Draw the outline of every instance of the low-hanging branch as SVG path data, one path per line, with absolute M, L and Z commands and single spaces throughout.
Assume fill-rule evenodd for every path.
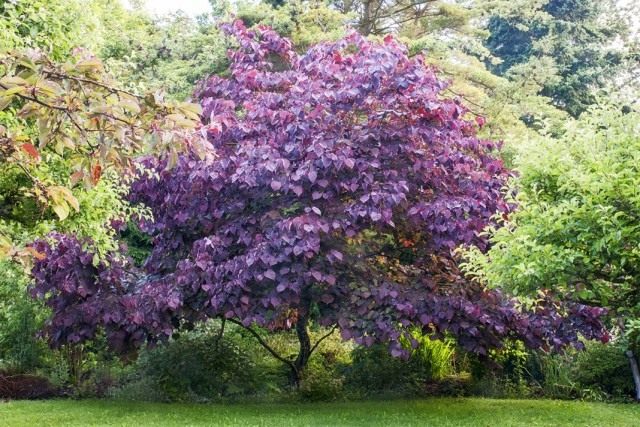
M 291 369 L 296 370 L 295 364 L 291 360 L 287 359 L 276 352 L 252 327 L 246 326 L 241 322 L 235 319 L 229 318 L 231 319 L 226 319 L 230 322 L 238 325 L 242 327 L 252 334 L 265 349 L 274 357 L 289 366 Z

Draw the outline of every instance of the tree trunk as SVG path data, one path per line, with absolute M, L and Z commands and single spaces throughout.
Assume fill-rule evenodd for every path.
M 295 387 L 299 387 L 302 374 L 309 360 L 311 353 L 311 342 L 308 330 L 308 319 L 307 314 L 299 316 L 295 328 L 299 343 L 299 351 L 292 367 L 291 378 L 291 382 Z
M 632 351 L 628 350 L 626 353 L 627 357 L 628 357 L 634 381 L 636 392 L 636 401 L 640 401 L 640 371 L 638 367 L 638 364 L 634 355 Z
M 363 13 L 360 24 L 360 31 L 362 35 L 366 36 L 370 34 L 373 26 L 371 13 L 373 8 L 373 0 L 367 0 L 363 2 Z

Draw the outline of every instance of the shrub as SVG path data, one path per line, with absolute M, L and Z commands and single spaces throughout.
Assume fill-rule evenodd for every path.
M 491 351 L 487 357 L 478 357 L 469 353 L 468 358 L 469 368 L 473 377 L 472 394 L 488 397 L 529 397 L 533 392 L 530 386 L 531 375 L 528 365 L 530 354 L 521 342 L 515 341 L 509 341 L 500 349 Z
M 309 401 L 333 401 L 343 396 L 344 377 L 338 371 L 335 365 L 327 362 L 327 360 L 316 357 L 310 361 L 302 376 L 302 378 L 298 392 L 301 399 Z
M 9 262 L 0 260 L 0 314 L 0 369 L 4 368 L 16 372 L 23 373 L 30 372 L 42 366 L 43 358 L 47 352 L 45 342 L 37 338 L 37 334 L 41 326 L 42 311 L 35 302 L 30 300 L 25 290 L 26 286 L 26 278 L 20 267 Z
M 34 375 L 20 374 L 14 374 L 6 371 L 0 373 L 0 399 L 39 399 L 57 396 L 58 392 L 52 384 L 45 378 Z
M 357 347 L 353 352 L 353 363 L 346 371 L 346 383 L 352 390 L 367 394 L 389 391 L 394 393 L 417 392 L 424 392 L 426 383 L 443 379 L 454 370 L 452 364 L 454 353 L 454 348 L 449 342 L 433 341 L 429 337 L 413 334 L 418 346 L 411 352 L 407 360 L 391 356 L 386 346 L 380 345 L 375 345 L 371 347 Z M 405 343 L 405 347 L 409 347 L 409 343 Z
M 204 333 L 187 333 L 172 341 L 151 350 L 143 351 L 137 365 L 138 380 L 141 378 L 153 388 L 148 395 L 153 396 L 155 401 L 159 395 L 163 400 L 179 401 L 194 400 L 206 400 L 255 394 L 260 386 L 257 376 L 255 364 L 248 352 L 226 336 L 220 342 L 217 336 Z
M 575 379 L 583 393 L 593 394 L 599 390 L 605 393 L 608 397 L 621 398 L 633 396 L 634 391 L 634 385 L 631 370 L 625 352 L 626 348 L 623 343 L 619 342 L 612 344 L 604 344 L 593 342 L 589 342 L 585 351 L 578 353 L 576 358 Z

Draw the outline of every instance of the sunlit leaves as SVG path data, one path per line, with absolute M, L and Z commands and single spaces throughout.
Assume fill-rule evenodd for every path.
M 519 209 L 503 219 L 505 226 L 491 231 L 490 236 L 493 246 L 487 254 L 471 251 L 464 269 L 492 286 L 503 288 L 521 295 L 534 295 L 542 288 L 551 289 L 563 299 L 577 299 L 609 308 L 612 315 L 628 318 L 640 316 L 637 282 L 640 277 L 636 266 L 640 263 L 640 228 L 638 220 L 640 209 L 640 174 L 638 170 L 640 151 L 639 114 L 634 112 L 623 114 L 618 106 L 606 106 L 590 110 L 578 121 L 567 123 L 565 136 L 559 140 L 546 139 L 523 144 L 515 162 L 520 174 L 513 184 Z
M 72 191 L 73 187 L 81 184 L 86 188 L 97 185 L 105 170 L 116 169 L 123 176 L 132 175 L 134 162 L 138 156 L 150 153 L 175 160 L 179 153 L 193 150 L 204 156 L 210 151 L 207 143 L 196 132 L 199 122 L 200 106 L 191 104 L 165 101 L 162 93 L 152 93 L 142 96 L 119 88 L 106 72 L 100 60 L 80 49 L 64 64 L 54 63 L 39 51 L 8 52 L 0 57 L 0 105 L 17 118 L 9 127 L 2 129 L 3 163 L 17 166 L 32 182 L 32 189 L 26 189 L 44 209 L 49 206 L 62 221 L 80 207 Z M 63 158 L 72 171 L 69 181 L 47 175 L 48 165 Z
M 51 202 L 52 209 L 58 216 L 60 220 L 66 219 L 69 214 L 71 209 L 75 210 L 76 212 L 80 209 L 78 201 L 73 195 L 71 191 L 68 188 L 60 186 L 49 186 L 47 190 L 48 197 Z
M 192 142 L 191 130 L 196 127 L 199 119 L 199 106 L 183 103 L 166 102 L 160 94 L 149 94 L 143 97 L 118 88 L 105 72 L 99 60 L 84 53 L 79 54 L 74 61 L 59 65 L 38 54 L 13 53 L 0 58 L 2 73 L 0 80 L 0 96 L 9 106 L 14 99 L 18 104 L 20 117 L 37 123 L 39 151 L 53 145 L 57 154 L 64 155 L 68 152 L 90 157 L 94 165 L 130 168 L 131 157 L 143 151 L 153 139 L 155 152 L 161 156 L 166 151 L 188 149 Z M 95 179 L 95 175 L 90 170 L 85 174 L 88 185 Z

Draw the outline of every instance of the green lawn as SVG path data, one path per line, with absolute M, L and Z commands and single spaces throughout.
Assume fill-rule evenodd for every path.
M 607 426 L 640 426 L 640 405 L 603 404 L 597 403 L 555 401 L 468 399 L 430 399 L 406 401 L 374 401 L 343 403 L 303 404 L 249 404 L 217 405 L 130 403 L 111 401 L 49 401 L 0 403 L 0 425 L 4 427 L 15 426 L 180 426 L 424 426 Z

